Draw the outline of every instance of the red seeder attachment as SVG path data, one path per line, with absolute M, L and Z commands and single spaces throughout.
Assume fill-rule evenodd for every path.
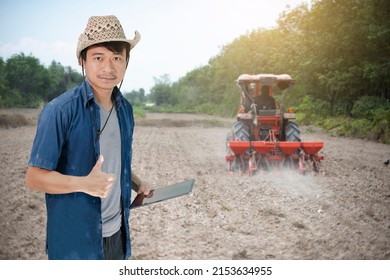
M 325 158 L 317 153 L 323 148 L 324 144 L 323 142 L 294 142 L 262 141 L 229 141 L 227 144 L 230 149 L 229 155 L 226 156 L 226 160 L 229 165 L 229 173 L 232 174 L 237 171 L 241 174 L 246 171 L 248 175 L 251 175 L 258 170 L 284 169 L 295 170 L 303 174 L 307 172 L 319 172 L 319 162 Z

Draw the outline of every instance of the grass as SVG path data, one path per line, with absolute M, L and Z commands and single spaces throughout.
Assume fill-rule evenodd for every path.
M 9 114 L 1 114 L 0 117 L 0 127 L 7 128 L 13 128 L 25 126 L 32 125 L 32 121 L 25 116 L 25 115 L 18 113 L 13 113 Z

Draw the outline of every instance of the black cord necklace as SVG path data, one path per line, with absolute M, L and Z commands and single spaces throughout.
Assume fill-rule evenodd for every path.
M 96 131 L 96 132 L 98 136 L 99 137 L 102 133 L 106 126 L 110 117 L 114 107 L 114 101 L 112 105 L 112 106 L 109 112 L 109 114 L 101 130 L 98 129 L 96 124 L 96 120 L 94 118 L 94 124 Z
M 114 98 L 111 98 L 112 102 L 112 106 L 109 112 L 109 114 L 102 128 L 103 129 L 99 129 L 96 123 L 96 119 L 93 117 L 92 108 L 92 104 L 89 104 L 89 109 L 90 117 L 92 121 L 96 133 L 98 138 L 99 138 L 106 126 L 110 117 L 114 107 L 115 107 L 115 103 L 113 99 Z M 86 93 L 87 91 L 86 86 L 86 82 L 84 79 L 84 87 Z
M 92 106 L 90 103 L 89 107 L 90 106 L 89 110 L 91 119 L 96 132 L 98 138 L 99 138 L 106 126 L 110 117 L 114 107 L 115 107 L 114 102 L 111 108 L 108 116 L 101 130 L 97 126 L 95 118 L 93 116 L 91 106 Z

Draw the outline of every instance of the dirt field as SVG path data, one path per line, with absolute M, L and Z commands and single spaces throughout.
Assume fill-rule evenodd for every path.
M 233 120 L 219 119 L 196 115 L 149 114 L 146 120 L 136 125 L 133 158 L 133 168 L 154 187 L 179 182 L 185 179 L 195 178 L 195 189 L 191 195 L 133 210 L 131 216 L 133 255 L 134 259 L 298 259 L 390 259 L 390 166 L 383 163 L 390 158 L 390 146 L 361 140 L 332 137 L 312 128 L 302 128 L 301 136 L 303 140 L 321 140 L 326 143 L 322 153 L 325 157 L 321 174 L 304 176 L 287 173 L 272 173 L 253 176 L 228 176 L 225 158 L 225 137 Z M 45 237 L 46 215 L 44 194 L 28 191 L 23 182 L 35 130 L 35 125 L 16 128 L 0 128 L 0 179 L 1 198 L 0 215 L 0 259 L 47 259 L 45 252 Z M 27 110 L 27 115 L 35 124 L 37 112 Z

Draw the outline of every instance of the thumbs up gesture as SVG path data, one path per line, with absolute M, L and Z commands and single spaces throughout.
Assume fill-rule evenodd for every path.
M 83 191 L 86 193 L 96 197 L 105 198 L 108 194 L 111 187 L 116 178 L 114 174 L 108 174 L 102 171 L 102 167 L 104 160 L 103 155 L 100 155 L 98 160 L 93 168 L 89 174 L 85 178 L 83 186 Z

